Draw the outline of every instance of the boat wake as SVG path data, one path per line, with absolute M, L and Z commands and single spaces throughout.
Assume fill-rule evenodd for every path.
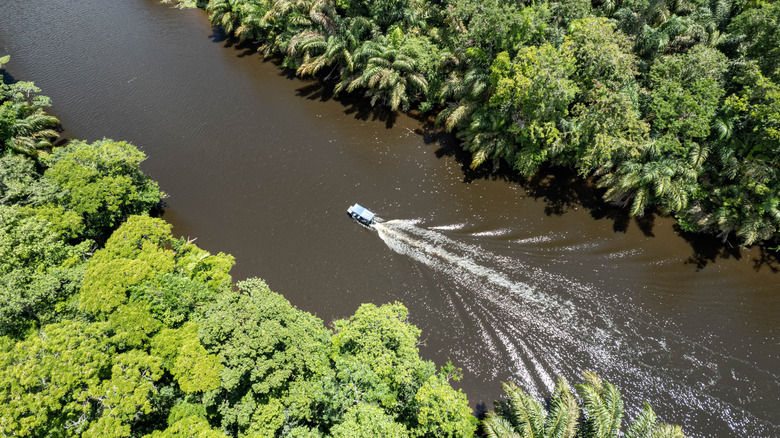
M 725 433 L 747 436 L 776 436 L 780 430 L 768 411 L 762 419 L 724 400 L 745 400 L 753 412 L 762 412 L 760 401 L 780 394 L 780 377 L 775 370 L 758 369 L 755 365 L 708 348 L 705 341 L 683 338 L 661 318 L 593 287 L 526 265 L 520 260 L 487 252 L 478 246 L 460 242 L 441 234 L 446 228 L 434 230 L 421 227 L 414 221 L 392 220 L 371 225 L 389 248 L 430 268 L 435 275 L 444 276 L 447 290 L 442 290 L 447 305 L 431 309 L 453 323 L 447 329 L 454 345 L 448 345 L 448 353 L 471 374 L 490 373 L 483 378 L 489 380 L 508 373 L 526 390 L 540 398 L 550 395 L 558 375 L 577 382 L 583 369 L 594 371 L 624 389 L 630 408 L 639 409 L 643 400 L 651 401 L 654 406 L 677 406 L 682 418 L 664 419 L 682 425 L 691 436 L 701 422 L 721 422 Z M 765 381 L 757 385 L 755 375 L 765 375 Z M 481 338 L 476 346 L 472 339 L 476 331 Z

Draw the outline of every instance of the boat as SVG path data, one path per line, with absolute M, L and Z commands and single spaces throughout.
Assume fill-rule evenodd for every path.
M 366 226 L 370 226 L 374 223 L 376 219 L 376 215 L 372 212 L 364 207 L 356 203 L 347 210 L 348 215 L 358 222 Z

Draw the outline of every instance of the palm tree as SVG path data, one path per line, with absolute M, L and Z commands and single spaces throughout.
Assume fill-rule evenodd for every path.
M 556 385 L 555 391 L 549 403 L 549 411 L 545 410 L 541 403 L 523 391 L 514 383 L 501 384 L 509 400 L 496 403 L 495 411 L 487 414 L 482 423 L 487 438 L 573 438 L 576 434 L 576 427 L 579 415 L 577 403 L 566 380 L 561 378 Z
M 394 33 L 383 37 L 376 41 L 368 41 L 361 45 L 355 52 L 355 74 L 346 76 L 333 90 L 337 93 L 345 90 L 351 92 L 359 88 L 366 88 L 366 97 L 370 97 L 372 106 L 379 101 L 387 105 L 393 110 L 402 109 L 407 111 L 416 94 L 422 94 L 427 91 L 428 85 L 426 78 L 418 69 L 416 60 L 400 50 L 399 38 L 402 38 L 399 28 Z
M 528 171 L 522 166 L 518 165 L 521 160 L 516 160 L 515 155 L 517 148 L 514 135 L 507 130 L 507 120 L 511 120 L 504 113 L 490 108 L 479 108 L 471 115 L 469 125 L 461 130 L 455 135 L 464 142 L 464 148 L 472 153 L 471 169 L 475 169 L 489 159 L 493 161 L 494 169 L 498 164 L 502 158 L 513 165 L 524 174 L 533 173 Z
M 332 0 L 270 0 L 271 4 L 261 21 L 267 33 L 259 50 L 265 54 L 278 53 L 286 54 L 289 50 L 296 51 L 298 42 L 296 36 L 300 40 L 305 32 L 317 33 L 328 35 L 335 33 L 336 29 L 335 21 L 337 14 Z
M 354 57 L 355 51 L 361 43 L 376 35 L 378 31 L 376 25 L 364 17 L 349 17 L 338 20 L 338 30 L 331 35 L 326 28 L 317 31 L 306 30 L 293 37 L 288 48 L 288 56 L 300 56 L 302 59 L 297 71 L 298 75 L 313 75 L 319 72 L 322 68 L 333 66 L 333 70 L 327 75 L 326 80 L 337 70 L 339 70 L 339 76 L 343 77 L 354 72 Z
M 9 150 L 32 157 L 36 157 L 40 151 L 50 148 L 52 145 L 51 141 L 59 135 L 54 128 L 59 124 L 59 120 L 45 112 L 43 108 L 50 105 L 48 97 L 37 95 L 40 89 L 31 82 L 19 82 L 11 85 L 7 85 L 0 81 L 0 133 L 0 148 Z M 8 61 L 8 57 L 0 58 L 0 67 Z
M 481 424 L 487 438 L 571 438 L 575 437 L 590 438 L 686 438 L 680 427 L 659 423 L 655 414 L 647 403 L 634 421 L 628 425 L 624 434 L 620 431 L 624 410 L 619 390 L 613 385 L 603 380 L 593 373 L 584 372 L 585 382 L 575 387 L 583 401 L 580 408 L 565 379 L 559 378 L 547 409 L 537 400 L 512 383 L 506 383 L 502 385 L 507 397 L 506 401 L 496 402 L 494 411 L 487 414 Z
M 241 8 L 244 2 L 240 0 L 211 0 L 208 4 L 205 9 L 209 14 L 209 18 L 212 25 L 217 26 L 222 26 L 228 34 L 232 34 L 242 24 Z
M 475 47 L 452 54 L 446 53 L 442 55 L 442 63 L 450 62 L 457 66 L 461 66 L 464 72 L 458 71 L 451 72 L 445 81 L 439 93 L 439 98 L 443 100 L 449 100 L 448 106 L 437 115 L 437 123 L 443 123 L 447 131 L 451 131 L 459 126 L 463 127 L 468 125 L 475 110 L 488 100 L 490 89 L 489 84 L 490 74 L 489 67 L 491 61 L 483 50 Z
M 10 111 L 15 117 L 9 129 L 11 136 L 6 142 L 5 147 L 16 153 L 23 154 L 34 158 L 37 157 L 40 151 L 51 148 L 53 139 L 59 136 L 56 130 L 52 129 L 60 122 L 57 118 L 46 113 L 40 108 L 36 108 L 20 103 L 16 103 L 8 107 Z M 4 111 L 0 109 L 0 118 Z
M 584 436 L 598 438 L 615 438 L 619 436 L 624 410 L 621 396 L 619 390 L 613 385 L 603 380 L 595 374 L 590 372 L 584 372 L 585 383 L 577 385 L 577 389 L 583 400 L 583 420 L 581 428 Z

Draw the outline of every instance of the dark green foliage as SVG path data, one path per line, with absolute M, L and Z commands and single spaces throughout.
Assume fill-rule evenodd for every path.
M 772 78 L 775 82 L 780 80 L 780 6 L 777 2 L 765 1 L 756 1 L 749 3 L 741 13 L 735 17 L 728 27 L 729 32 L 738 37 L 741 42 L 739 50 L 749 58 L 758 61 L 763 74 Z

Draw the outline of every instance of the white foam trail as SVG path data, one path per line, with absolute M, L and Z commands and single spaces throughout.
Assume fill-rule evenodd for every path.
M 457 230 L 465 228 L 468 224 L 464 222 L 464 223 L 455 224 L 430 227 L 431 230 Z
M 776 374 L 710 349 L 699 342 L 682 337 L 653 315 L 597 288 L 525 264 L 516 258 L 491 254 L 480 247 L 453 240 L 436 230 L 458 229 L 455 225 L 428 229 L 416 225 L 421 221 L 393 220 L 373 225 L 379 236 L 393 251 L 407 256 L 445 275 L 453 284 L 453 291 L 443 291 L 451 305 L 446 316 L 468 319 L 480 333 L 481 346 L 465 343 L 456 347 L 455 354 L 473 367 L 470 372 L 497 375 L 498 369 L 511 370 L 514 378 L 530 393 L 540 397 L 548 396 L 558 375 L 575 380 L 584 367 L 597 370 L 606 377 L 619 379 L 624 390 L 639 400 L 648 399 L 685 405 L 692 411 L 704 412 L 721 417 L 733 431 L 748 435 L 745 431 L 770 431 L 779 429 L 771 420 L 761 419 L 721 399 L 716 391 L 750 391 L 761 389 L 766 393 L 780 392 L 780 380 Z M 770 388 L 758 388 L 752 383 L 741 389 L 728 389 L 746 369 L 767 374 Z M 718 384 L 685 384 L 690 381 L 691 369 L 711 375 L 707 380 Z M 714 362 L 721 363 L 719 367 L 703 366 Z M 687 353 L 690 358 L 681 360 L 681 353 Z M 527 238 L 524 243 L 538 241 Z

